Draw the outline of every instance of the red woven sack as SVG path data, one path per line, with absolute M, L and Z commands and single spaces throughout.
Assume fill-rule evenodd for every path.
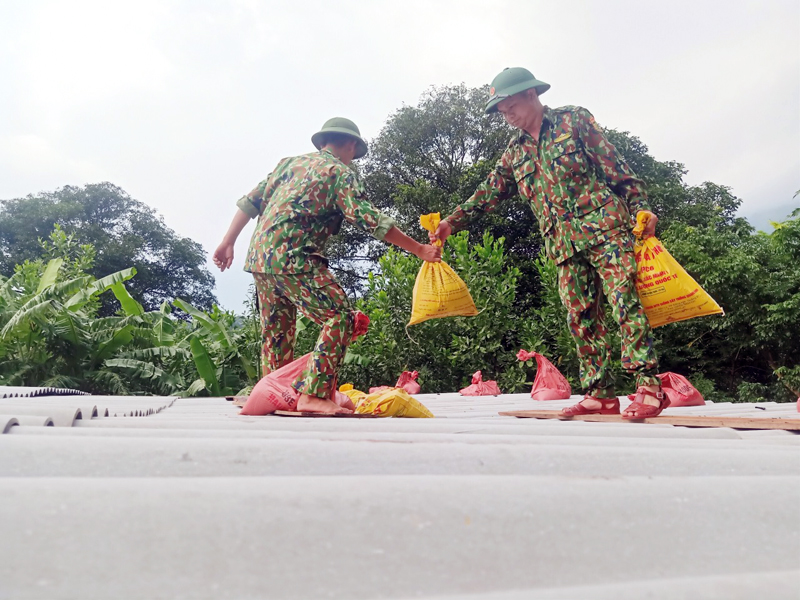
M 569 399 L 572 393 L 571 387 L 568 381 L 548 359 L 539 353 L 520 350 L 517 355 L 518 360 L 525 361 L 535 357 L 537 364 L 537 372 L 531 392 L 531 397 L 535 400 L 545 401 L 546 400 L 556 400 Z
M 485 381 L 482 380 L 482 373 L 480 370 L 472 375 L 472 384 L 460 390 L 460 394 L 464 396 L 477 396 L 498 395 L 502 394 L 495 380 Z
M 239 414 L 255 416 L 269 414 L 277 410 L 295 411 L 298 393 L 291 385 L 300 377 L 306 366 L 310 355 L 309 353 L 265 376 L 256 384 Z M 353 339 L 367 332 L 369 324 L 369 317 L 358 310 L 355 320 Z M 336 392 L 336 384 L 330 398 L 340 406 L 353 409 L 352 402 L 346 395 Z
M 683 376 L 672 372 L 667 372 L 657 375 L 662 384 L 662 390 L 670 401 L 670 407 L 702 406 L 706 404 L 700 392 Z
M 418 371 L 404 371 L 400 376 L 394 387 L 405 389 L 403 390 L 412 395 L 420 393 L 421 388 L 417 381 L 418 375 Z

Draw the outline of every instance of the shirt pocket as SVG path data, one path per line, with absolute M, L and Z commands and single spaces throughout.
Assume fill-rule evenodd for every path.
M 549 152 L 551 167 L 557 179 L 571 179 L 582 178 L 586 176 L 588 165 L 585 154 L 581 145 L 577 143 L 574 139 L 571 138 L 552 145 Z
M 526 153 L 521 155 L 519 159 L 513 163 L 512 169 L 514 174 L 514 178 L 518 184 L 525 182 L 527 178 L 535 174 L 536 166 L 532 158 L 529 154 Z

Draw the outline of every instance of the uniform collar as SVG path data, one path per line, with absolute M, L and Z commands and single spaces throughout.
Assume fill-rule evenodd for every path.
M 544 110 L 542 123 L 540 131 L 540 140 L 541 138 L 541 133 L 548 127 L 550 127 L 556 123 L 556 116 L 554 111 L 547 106 L 544 106 Z M 527 138 L 533 139 L 524 129 L 518 129 L 517 137 L 516 138 L 518 142 L 522 142 Z

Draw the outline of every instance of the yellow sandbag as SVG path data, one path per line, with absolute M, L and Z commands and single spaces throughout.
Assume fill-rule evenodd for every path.
M 348 396 L 353 403 L 356 404 L 363 398 L 364 398 L 368 395 L 366 393 L 359 390 L 354 389 L 353 385 L 349 383 L 340 386 L 338 391 Z
M 678 263 L 654 236 L 642 241 L 640 236 L 649 217 L 646 213 L 640 213 L 637 218 L 635 249 L 637 265 L 636 287 L 643 306 L 652 327 L 657 327 L 665 324 L 713 314 L 725 314 L 722 309 Z
M 430 262 L 424 262 L 419 272 L 413 289 L 412 306 L 412 314 L 408 325 L 420 323 L 428 319 L 455 316 L 476 316 L 478 312 L 465 283 L 453 270 L 450 266 L 443 262 L 434 263 Z M 440 213 L 433 213 L 419 217 L 422 227 L 434 234 L 440 222 Z M 436 240 L 435 245 L 441 245 L 441 241 Z
M 365 396 L 356 405 L 355 412 L 359 414 L 370 414 L 385 417 L 433 418 L 435 416 L 421 403 L 412 397 L 404 390 L 400 388 L 391 388 L 386 390 Z

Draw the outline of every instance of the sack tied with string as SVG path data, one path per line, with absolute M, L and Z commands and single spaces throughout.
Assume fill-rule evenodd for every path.
M 464 281 L 456 274 L 450 266 L 443 262 L 424 262 L 417 276 L 413 290 L 411 318 L 408 325 L 417 324 L 429 319 L 456 316 L 474 316 L 478 314 L 476 307 Z M 422 227 L 431 233 L 435 233 L 440 221 L 440 213 L 433 213 L 419 217 Z M 441 246 L 441 241 L 437 241 L 433 244 Z

